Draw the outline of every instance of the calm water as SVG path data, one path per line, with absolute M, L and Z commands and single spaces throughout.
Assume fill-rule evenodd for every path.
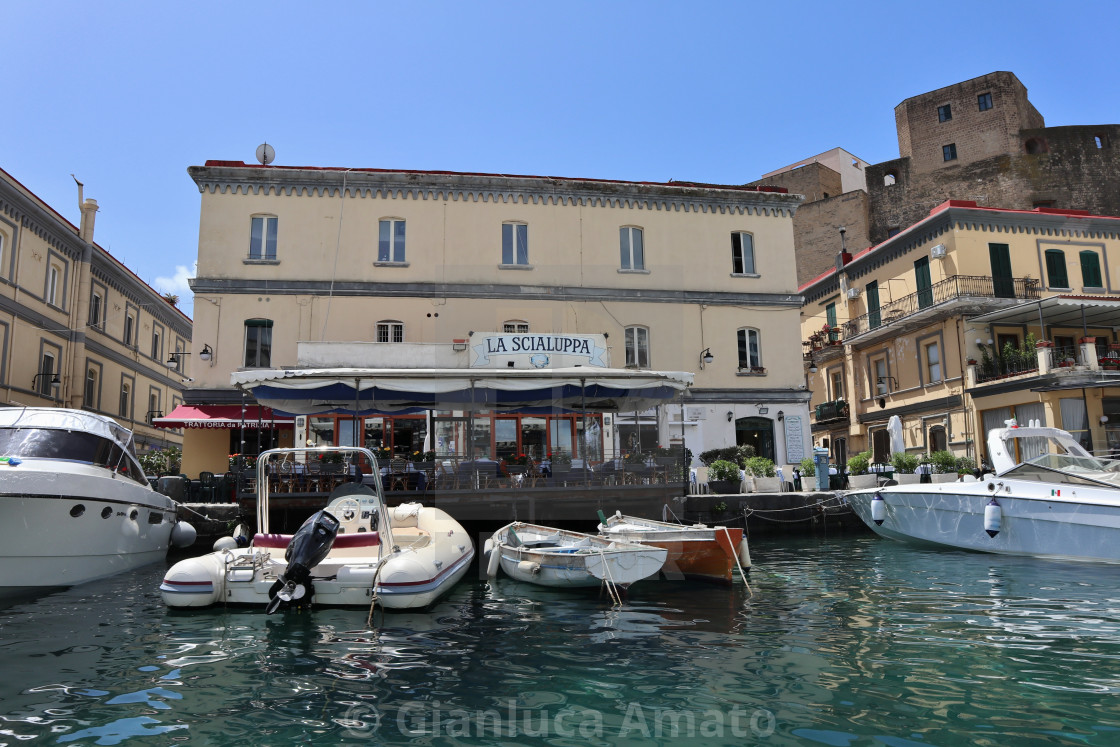
M 595 593 L 558 593 L 509 582 L 466 581 L 430 613 L 378 615 L 371 631 L 365 611 L 321 609 L 309 614 L 268 617 L 253 611 L 168 612 L 157 595 L 162 566 L 0 609 L 0 744 L 127 745 L 194 744 L 670 744 L 943 745 L 1120 745 L 1120 568 L 919 550 L 861 535 L 810 541 L 755 542 L 752 590 L 651 583 L 634 587 L 624 608 L 612 609 Z

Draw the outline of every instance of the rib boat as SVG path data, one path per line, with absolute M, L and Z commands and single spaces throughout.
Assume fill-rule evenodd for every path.
M 243 548 L 232 538 L 219 539 L 214 553 L 177 562 L 165 575 L 159 591 L 168 607 L 204 607 L 217 604 L 258 606 L 267 613 L 309 606 L 379 606 L 390 609 L 427 607 L 448 592 L 467 573 L 475 552 L 473 543 L 461 525 L 441 510 L 412 502 L 386 508 L 376 458 L 367 448 L 332 447 L 311 449 L 275 449 L 262 453 L 258 460 L 257 531 Z M 346 474 L 373 476 L 369 482 L 345 482 L 330 492 L 325 506 L 310 516 L 294 535 L 269 532 L 269 475 L 278 474 L 282 462 L 304 463 L 308 460 L 334 461 L 340 458 L 349 467 Z
M 1120 461 L 1094 457 L 1065 430 L 1034 425 L 993 429 L 988 434 L 988 452 L 996 471 L 979 479 L 937 484 L 901 485 L 849 492 L 845 498 L 860 518 L 879 536 L 910 543 L 984 552 L 1089 561 L 1120 562 Z
M 604 537 L 515 521 L 498 530 L 485 544 L 488 575 L 493 579 L 499 569 L 513 579 L 548 587 L 579 587 L 598 586 L 604 583 L 624 589 L 634 582 L 656 575 L 665 563 L 667 550 L 663 548 L 626 542 Z
M 164 559 L 171 543 L 190 545 L 194 540 L 194 529 L 177 519 L 178 503 L 152 489 L 137 459 L 132 432 L 111 418 L 83 410 L 26 407 L 0 409 L 0 597 L 9 597 L 79 584 L 117 574 Z

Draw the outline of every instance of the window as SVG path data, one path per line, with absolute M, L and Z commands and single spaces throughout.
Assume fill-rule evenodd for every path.
M 1100 258 L 1096 251 L 1084 250 L 1079 253 L 1083 281 L 1083 285 L 1087 288 L 1103 288 L 1102 276 L 1100 266 Z
M 837 327 L 837 315 L 835 302 L 828 304 L 825 309 L 826 313 L 826 322 L 831 329 Z
M 897 235 L 901 232 L 901 227 L 888 227 L 888 239 Z
M 980 94 L 977 99 L 979 111 L 985 111 L 993 108 L 991 92 Z
M 41 358 L 41 362 L 39 370 L 39 374 L 36 378 L 36 389 L 40 395 L 47 396 L 51 395 L 52 385 L 52 380 L 55 374 L 55 357 L 52 353 L 44 352 Z
M 406 257 L 405 248 L 405 230 L 406 224 L 405 220 L 389 219 L 379 221 L 378 262 L 405 262 Z
M 102 306 L 103 302 L 101 293 L 95 292 L 92 295 L 90 305 L 89 324 L 94 327 L 100 327 L 102 314 Z
M 131 385 L 126 381 L 122 381 L 120 396 L 119 415 L 128 419 L 130 411 L 130 405 Z
M 650 368 L 649 344 L 649 330 L 645 327 L 634 326 L 625 328 L 625 365 L 629 368 Z
M 941 367 L 939 346 L 937 342 L 933 341 L 923 345 L 923 354 L 927 383 L 931 384 L 942 381 Z
M 96 410 L 98 406 L 97 398 L 99 393 L 98 380 L 98 370 L 92 366 L 87 372 L 84 389 L 84 405 L 86 409 L 92 410 Z
M 929 256 L 923 256 L 914 262 L 915 280 L 917 292 L 918 308 L 923 309 L 933 305 L 934 298 L 932 289 L 931 276 L 929 265 Z
M 145 417 L 145 420 L 149 425 L 153 423 L 154 418 L 162 415 L 162 411 L 160 407 L 161 393 L 158 389 L 150 389 L 149 397 L 148 410 Z
M 381 321 L 376 324 L 376 341 L 384 343 L 393 342 L 404 342 L 404 326 L 402 322 L 396 321 Z
M 952 119 L 951 104 L 946 104 L 938 107 L 938 122 L 945 122 Z
M 1069 288 L 1069 285 L 1065 261 L 1064 251 L 1057 249 L 1047 249 L 1044 254 L 1049 288 Z
M 872 370 L 870 382 L 874 388 L 874 394 L 877 396 L 884 396 L 890 392 L 890 378 L 888 373 L 887 360 L 886 356 L 883 355 L 872 360 L 871 365 Z
M 760 350 L 760 334 L 757 329 L 745 328 L 737 331 L 738 343 L 738 363 L 740 371 L 757 371 L 762 369 L 762 365 Z
M 123 342 L 127 346 L 133 346 L 133 339 L 135 319 L 131 314 L 127 314 L 125 318 Z
M 897 175 L 892 172 L 888 172 L 884 174 L 883 181 L 884 186 L 892 186 L 896 184 L 897 180 Z
M 528 265 L 527 234 L 527 223 L 503 223 L 502 228 L 502 265 Z
M 642 228 L 632 227 L 621 227 L 620 232 L 620 267 L 624 270 L 644 270 L 644 256 L 643 233 Z
M 271 336 L 273 324 L 272 320 L 264 319 L 250 319 L 245 321 L 245 346 L 244 367 L 271 367 Z
M 733 232 L 732 236 L 733 274 L 756 274 L 752 234 L 743 232 Z
M 865 301 L 868 312 L 868 325 L 871 330 L 881 325 L 881 315 L 877 281 L 872 281 L 865 286 Z
M 953 160 L 957 160 L 957 154 L 955 144 L 943 145 L 943 160 L 947 162 Z
M 843 381 L 843 373 L 842 368 L 837 367 L 829 371 L 829 377 L 828 375 L 830 401 L 845 400 Z
M 929 448 L 930 452 L 941 451 L 947 450 L 948 446 L 946 431 L 944 425 L 936 425 L 931 427 L 928 432 Z
M 512 321 L 508 321 L 503 324 L 503 332 L 509 334 L 529 333 L 530 327 L 528 323 L 523 321 L 513 320 Z
M 1103 149 L 1105 142 L 1105 137 L 1101 135 L 1095 135 L 1094 138 L 1094 144 L 1097 149 Z M 0 250 L 2 250 L 2 236 L 0 236 Z M 2 257 L 2 251 L 0 251 L 0 257 Z
M 159 330 L 154 330 L 152 336 L 152 344 L 151 357 L 157 361 L 161 360 L 162 355 L 161 334 Z
M 49 268 L 48 273 L 48 277 L 46 293 L 46 299 L 49 304 L 57 306 L 58 284 L 60 274 L 58 266 L 52 264 Z
M 259 260 L 275 260 L 278 228 L 278 218 L 274 216 L 254 216 L 251 220 L 251 234 L 249 258 Z

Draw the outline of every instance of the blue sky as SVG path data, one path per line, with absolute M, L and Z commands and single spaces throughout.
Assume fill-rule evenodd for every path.
M 892 108 L 910 96 L 1001 69 L 1016 73 L 1049 126 L 1120 122 L 1114 49 L 1105 36 L 1120 26 L 1120 2 L 1091 0 L 1060 7 L 1050 2 L 695 2 L 330 2 L 90 2 L 10 0 L 4 4 L 6 107 L 0 122 L 0 166 L 75 224 L 79 221 L 73 172 L 100 206 L 95 240 L 156 289 L 180 294 L 185 313 L 193 313 L 188 287 L 197 250 L 199 195 L 185 169 L 212 159 L 253 161 L 256 146 L 265 140 L 275 147 L 278 164 L 494 172 L 650 181 L 687 180 L 738 185 L 798 159 L 839 146 L 872 163 L 898 157 Z

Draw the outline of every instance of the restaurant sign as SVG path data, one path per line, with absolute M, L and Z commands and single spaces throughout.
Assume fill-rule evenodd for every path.
M 608 367 L 606 341 L 605 335 L 545 334 L 496 334 L 473 335 L 471 339 L 471 368 L 561 368 L 579 365 L 599 367 Z

